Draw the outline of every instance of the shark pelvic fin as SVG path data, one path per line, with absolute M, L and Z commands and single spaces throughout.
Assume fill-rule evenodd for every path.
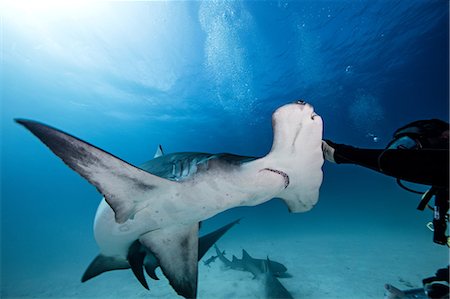
M 81 281 L 84 282 L 101 274 L 108 271 L 123 269 L 129 269 L 130 267 L 129 263 L 125 260 L 107 256 L 100 254 L 93 260 L 86 270 L 82 277 Z
M 155 272 L 156 269 L 159 265 L 157 260 L 153 253 L 147 250 L 147 254 L 144 260 L 144 267 L 146 272 L 151 278 L 155 280 L 159 280 Z
M 187 298 L 196 298 L 197 290 L 198 264 L 198 222 L 194 225 L 179 225 L 167 227 L 146 233 L 140 237 L 140 242 L 149 250 L 153 253 L 159 262 L 161 269 L 171 285 L 178 294 Z
M 127 257 L 128 261 L 135 276 L 141 284 L 142 286 L 148 290 L 149 290 L 149 286 L 148 285 L 145 278 L 143 269 L 144 259 L 147 253 L 143 250 L 141 250 L 141 246 L 140 242 L 137 240 L 133 242 L 129 249 Z
M 169 188 L 178 184 L 151 174 L 124 161 L 105 151 L 64 132 L 35 121 L 16 119 L 16 122 L 22 125 L 30 131 L 46 145 L 71 168 L 87 180 L 98 189 L 99 192 L 103 194 L 107 202 L 115 212 L 115 219 L 117 223 L 123 223 L 129 219 L 132 219 L 136 213 L 149 205 L 148 199 L 162 193 Z
M 163 149 L 161 145 L 158 145 L 158 147 L 154 155 L 154 158 L 156 158 L 160 157 L 164 155 L 164 153 Z

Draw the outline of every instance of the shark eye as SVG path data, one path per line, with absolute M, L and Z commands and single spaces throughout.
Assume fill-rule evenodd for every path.
M 297 104 L 302 105 L 306 105 L 306 102 L 303 100 L 298 100 L 294 102 Z

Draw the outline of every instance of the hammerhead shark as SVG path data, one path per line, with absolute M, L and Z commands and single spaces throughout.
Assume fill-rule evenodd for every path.
M 223 262 L 226 267 L 237 270 L 247 271 L 253 274 L 255 278 L 262 280 L 265 290 L 265 297 L 268 299 L 292 299 L 293 297 L 285 287 L 280 282 L 277 277 L 286 277 L 287 268 L 283 264 L 271 260 L 267 257 L 266 259 L 257 259 L 250 256 L 246 250 L 242 250 L 242 260 L 233 255 L 232 260 L 227 259 L 217 246 L 218 245 L 214 245 L 218 258 Z
M 15 119 L 37 137 L 68 166 L 92 184 L 103 196 L 94 219 L 94 235 L 102 256 L 115 261 L 129 261 L 130 246 L 136 246 L 136 240 L 153 254 L 159 263 L 162 271 L 178 294 L 187 298 L 195 298 L 197 294 L 198 262 L 198 230 L 200 222 L 228 209 L 239 206 L 255 206 L 277 197 L 283 199 L 291 212 L 304 212 L 309 210 L 317 203 L 322 176 L 323 157 L 321 147 L 323 121 L 314 111 L 313 107 L 302 100 L 278 108 L 272 115 L 272 121 L 274 134 L 272 148 L 265 157 L 253 157 L 230 154 L 214 154 L 185 152 L 162 155 L 138 167 L 134 166 L 115 156 L 93 145 L 62 131 L 36 121 L 21 119 Z

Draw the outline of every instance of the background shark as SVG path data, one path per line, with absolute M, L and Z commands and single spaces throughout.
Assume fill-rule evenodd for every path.
M 274 135 L 272 148 L 266 156 L 258 158 L 228 154 L 178 153 L 158 157 L 138 168 L 105 151 L 66 133 L 38 122 L 20 119 L 15 120 L 32 132 L 71 168 L 95 186 L 104 197 L 99 206 L 94 223 L 94 234 L 102 256 L 114 259 L 128 260 L 130 249 L 139 250 L 138 246 L 131 248 L 138 238 L 141 245 L 154 254 L 170 284 L 178 294 L 187 298 L 195 298 L 197 294 L 198 260 L 198 223 L 228 209 L 239 206 L 255 206 L 276 197 L 283 199 L 291 212 L 302 212 L 310 210 L 317 202 L 322 181 L 322 170 L 323 160 L 321 146 L 323 121 L 314 111 L 312 106 L 301 101 L 279 107 L 272 115 L 272 120 Z
M 244 249 L 242 252 L 242 260 L 233 255 L 232 260 L 228 260 L 215 244 L 216 255 L 224 263 L 226 267 L 237 270 L 247 271 L 253 274 L 255 278 L 263 281 L 265 298 L 270 299 L 276 298 L 279 299 L 289 299 L 293 298 L 289 292 L 281 283 L 276 277 L 289 277 L 286 272 L 287 268 L 281 263 L 273 261 L 268 258 L 264 259 L 260 259 L 252 258 Z
M 268 261 L 265 259 L 259 259 L 253 258 L 248 254 L 246 250 L 242 250 L 242 259 L 238 259 L 234 254 L 231 261 L 226 258 L 223 252 L 221 252 L 217 246 L 218 245 L 214 245 L 215 250 L 218 257 L 224 264 L 225 266 L 235 270 L 247 271 L 252 273 L 256 272 L 261 273 L 265 272 L 265 268 Z M 270 271 L 276 276 L 286 276 L 287 268 L 282 264 L 278 262 L 274 261 L 269 261 Z

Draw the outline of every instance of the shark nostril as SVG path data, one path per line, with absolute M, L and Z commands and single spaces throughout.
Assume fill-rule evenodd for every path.
M 302 105 L 306 105 L 306 102 L 303 100 L 298 100 L 294 102 L 297 104 Z
M 311 115 L 311 119 L 314 120 L 314 119 L 317 115 L 314 111 Z

